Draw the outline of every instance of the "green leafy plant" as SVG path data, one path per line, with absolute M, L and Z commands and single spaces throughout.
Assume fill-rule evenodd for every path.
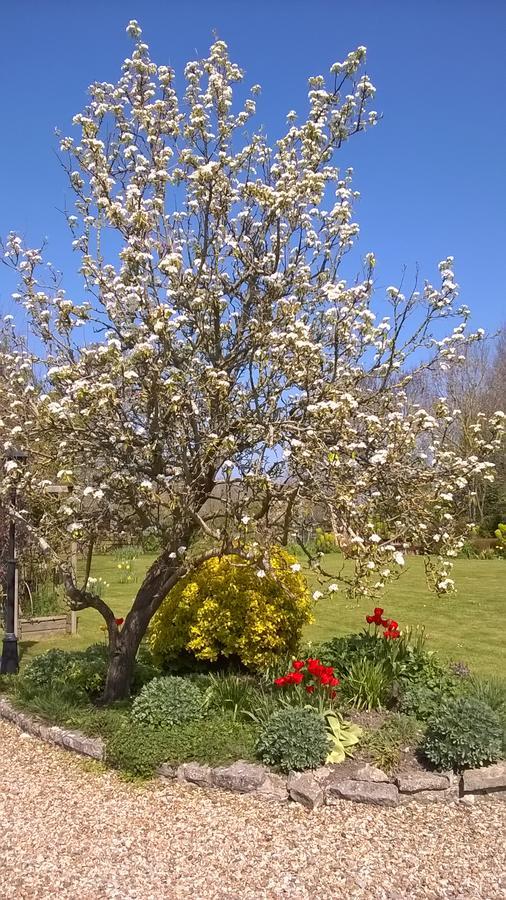
M 370 710 L 381 709 L 389 699 L 391 684 L 384 662 L 359 657 L 351 664 L 346 677 L 341 684 L 341 694 L 342 700 L 358 710 Z
M 332 748 L 326 759 L 327 764 L 344 762 L 346 756 L 353 756 L 353 749 L 359 742 L 362 734 L 362 730 L 358 725 L 344 720 L 339 714 L 332 710 L 325 714 L 325 721 Z
M 412 681 L 407 681 L 403 684 L 400 698 L 399 707 L 402 712 L 419 720 L 425 722 L 445 707 L 448 701 L 458 696 L 465 690 L 463 680 L 450 674 L 446 669 L 426 674 Z
M 454 769 L 458 771 L 470 767 L 477 767 L 494 762 L 500 758 L 502 750 L 503 729 L 497 713 L 480 700 L 470 697 L 458 697 L 450 701 L 445 708 L 431 718 L 429 722 L 423 745 L 423 750 L 426 756 L 437 769 Z
M 435 654 L 425 649 L 425 632 L 423 628 L 406 628 L 400 631 L 396 628 L 389 630 L 386 624 L 393 621 L 382 618 L 383 610 L 378 608 L 378 615 L 368 616 L 369 625 L 374 624 L 374 631 L 369 628 L 359 633 L 337 637 L 320 645 L 317 650 L 322 661 L 333 666 L 340 677 L 345 679 L 357 660 L 365 659 L 381 663 L 390 683 L 393 696 L 398 692 L 402 681 L 412 679 L 423 673 L 439 667 Z M 385 628 L 385 633 L 380 633 L 379 627 Z M 386 639 L 387 634 L 393 635 L 393 639 Z
M 506 718 L 506 680 L 498 677 L 484 678 L 471 677 L 466 686 L 466 692 L 468 696 L 471 696 L 485 703 L 498 713 L 502 718 Z
M 363 735 L 361 742 L 362 747 L 371 757 L 376 766 L 389 773 L 399 764 L 401 751 L 419 743 L 423 730 L 419 722 L 407 716 L 399 714 L 392 714 L 379 728 L 366 731 Z
M 203 717 L 204 698 L 201 691 L 192 681 L 176 676 L 164 676 L 152 680 L 142 688 L 132 705 L 132 720 L 138 724 L 156 728 L 165 728 Z
M 25 668 L 20 679 L 25 691 L 39 692 L 44 689 L 65 691 L 67 695 L 73 694 L 77 697 L 97 696 L 104 687 L 107 665 L 107 649 L 102 645 L 92 645 L 84 651 L 66 651 L 58 649 L 52 649 L 33 658 Z
M 210 674 L 206 679 L 208 686 L 204 695 L 204 702 L 206 709 L 214 709 L 229 713 L 234 721 L 244 720 L 246 718 L 251 718 L 251 714 L 257 707 L 260 692 L 252 679 L 244 675 L 222 674 Z
M 214 766 L 231 762 L 241 759 L 254 761 L 255 757 L 255 744 L 258 732 L 255 725 L 235 722 L 228 716 L 218 716 L 186 722 L 168 729 L 156 730 L 127 721 L 106 739 L 106 760 L 109 765 L 122 771 L 132 777 L 151 778 L 161 762 L 173 765 L 193 761 Z
M 56 586 L 51 578 L 46 580 L 38 584 L 35 590 L 30 594 L 27 587 L 28 596 L 23 602 L 22 614 L 28 617 L 33 618 L 55 615 L 67 611 L 63 598 L 61 589 Z
M 288 707 L 274 712 L 261 731 L 256 747 L 257 754 L 264 763 L 274 766 L 284 772 L 315 768 L 325 761 L 332 747 L 324 718 L 313 708 Z

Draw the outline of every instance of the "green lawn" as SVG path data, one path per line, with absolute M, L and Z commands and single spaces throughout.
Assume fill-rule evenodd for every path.
M 403 575 L 390 589 L 382 602 L 388 615 L 404 626 L 425 625 L 429 645 L 447 659 L 466 661 L 477 674 L 506 676 L 506 644 L 504 622 L 506 610 L 506 562 L 502 560 L 474 560 L 460 559 L 455 562 L 455 578 L 458 590 L 456 594 L 439 598 L 430 593 L 425 583 L 422 559 L 410 556 Z M 367 610 L 364 605 L 349 605 L 342 594 L 334 594 L 318 602 L 315 615 L 316 622 L 307 629 L 306 639 L 319 642 L 331 636 L 361 629 Z M 104 596 L 119 617 L 124 615 L 130 606 L 138 581 L 153 557 L 144 556 L 134 561 L 132 571 L 136 581 L 130 584 L 121 583 L 117 558 L 110 556 L 97 556 L 92 575 L 101 577 L 110 584 Z M 23 644 L 24 659 L 55 645 L 78 649 L 104 639 L 101 617 L 92 609 L 79 614 L 79 630 L 77 636 Z M 330 554 L 325 560 L 326 569 L 337 571 L 339 558 Z

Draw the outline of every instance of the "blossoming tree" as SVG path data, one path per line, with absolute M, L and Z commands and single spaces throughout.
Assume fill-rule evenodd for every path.
M 310 78 L 308 115 L 300 122 L 290 111 L 286 132 L 271 149 L 263 132 L 250 129 L 258 86 L 239 104 L 243 75 L 220 39 L 213 44 L 208 58 L 187 64 L 184 89 L 177 95 L 173 70 L 153 63 L 135 20 L 127 28 L 135 46 L 117 84 L 93 83 L 89 106 L 73 120 L 80 135 L 61 139 L 61 150 L 76 204 L 68 219 L 83 278 L 79 296 L 67 296 L 58 273 L 42 263 L 42 249 L 29 249 L 15 233 L 7 238 L 4 259 L 20 273 L 16 299 L 24 308 L 33 337 L 29 349 L 11 339 L 2 366 L 3 413 L 0 425 L 3 447 L 23 446 L 30 454 L 22 472 L 13 459 L 4 464 L 1 491 L 6 498 L 13 478 L 19 479 L 25 506 L 17 513 L 60 567 L 73 609 L 94 608 L 105 618 L 111 654 L 105 696 L 109 700 L 127 695 L 134 659 L 150 620 L 173 585 L 203 559 L 230 552 L 248 558 L 261 578 L 269 566 L 269 546 L 303 526 L 312 507 L 323 509 L 343 554 L 354 562 L 329 585 L 333 592 L 342 582 L 352 594 L 373 595 L 403 567 L 402 546 L 417 542 L 430 559 L 439 591 L 451 588 L 449 557 L 456 554 L 460 537 L 454 513 L 469 477 L 491 477 L 487 455 L 495 449 L 501 416 L 495 415 L 486 441 L 478 418 L 473 451 L 463 456 L 446 446 L 445 435 L 458 414 L 443 398 L 431 413 L 410 402 L 408 385 L 419 368 L 457 365 L 464 344 L 481 336 L 466 334 L 467 309 L 458 305 L 451 257 L 440 264 L 440 284 L 406 296 L 393 286 L 378 300 L 375 290 L 373 253 L 366 254 L 360 277 L 348 285 L 340 266 L 357 233 L 351 170 L 341 173 L 335 159 L 343 143 L 377 121 L 370 104 L 375 90 L 364 70 L 365 50 L 362 46 L 331 67 L 329 79 Z M 110 528 L 136 535 L 155 534 L 161 550 L 139 588 L 121 628 L 107 602 L 94 593 L 89 579 L 95 541 Z M 65 534 L 79 540 L 85 549 L 85 575 L 78 583 L 62 550 Z M 53 482 L 69 485 L 69 493 L 43 494 Z

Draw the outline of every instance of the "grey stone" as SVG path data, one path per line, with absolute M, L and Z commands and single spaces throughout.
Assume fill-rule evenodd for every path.
M 410 793 L 399 794 L 399 802 L 403 805 L 413 802 L 428 804 L 440 802 L 454 802 L 459 800 L 459 791 L 458 786 L 454 785 L 446 789 L 426 790 Z
M 177 771 L 177 767 L 167 764 L 162 764 L 157 768 L 156 772 L 157 776 L 163 779 L 168 780 L 172 780 L 176 777 Z
M 67 749 L 72 750 L 88 757 L 98 760 L 104 759 L 104 743 L 99 739 L 91 738 L 79 732 L 65 731 L 62 735 L 62 745 Z
M 324 785 L 333 773 L 333 769 L 327 766 L 320 766 L 313 770 L 312 769 L 312 774 L 319 784 Z
M 64 736 L 64 731 L 60 727 L 56 726 L 51 726 L 48 730 L 48 737 L 49 741 L 56 744 L 60 746 L 64 746 L 63 742 Z
M 307 808 L 312 810 L 321 806 L 324 801 L 324 793 L 318 781 L 311 773 L 306 772 L 304 773 L 290 773 L 287 782 L 287 788 L 291 799 L 303 805 Z
M 283 802 L 288 801 L 289 797 L 286 778 L 270 772 L 266 777 L 264 781 L 255 792 L 255 795 L 262 799 L 270 801 Z
M 473 769 L 469 769 L 463 772 L 462 779 L 462 788 L 464 793 L 482 792 L 502 790 L 506 790 L 506 761 L 503 760 L 495 764 L 481 768 Z
M 209 766 L 201 765 L 197 763 L 187 763 L 185 764 L 181 764 L 177 769 L 176 777 L 178 781 L 182 781 L 203 786 L 209 786 L 211 782 L 211 769 Z
M 399 793 L 397 787 L 390 783 L 357 781 L 351 779 L 332 779 L 327 783 L 325 796 L 327 804 L 332 805 L 342 799 L 382 806 L 396 806 L 399 801 Z
M 369 764 L 366 764 L 360 768 L 351 776 L 354 780 L 377 783 L 389 783 L 391 780 L 387 774 L 384 771 L 377 767 Z
M 450 786 L 448 778 L 435 773 L 419 771 L 421 772 L 403 773 L 396 776 L 395 781 L 400 792 L 410 794 L 425 791 L 440 791 L 447 790 Z
M 212 783 L 217 787 L 228 790 L 246 793 L 256 790 L 263 784 L 267 774 L 267 770 L 262 766 L 250 763 L 241 760 L 229 766 L 216 768 L 212 772 Z

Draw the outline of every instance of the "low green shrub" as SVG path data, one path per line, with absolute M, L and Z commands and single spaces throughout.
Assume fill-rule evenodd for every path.
M 25 692 L 39 693 L 44 690 L 53 691 L 62 690 L 69 696 L 73 694 L 78 697 L 96 696 L 103 690 L 107 668 L 107 651 L 103 645 L 92 645 L 84 651 L 66 651 L 58 649 L 52 649 L 35 657 L 27 664 L 20 677 Z
M 459 697 L 449 701 L 446 707 L 433 716 L 429 722 L 423 745 L 423 751 L 430 762 L 439 770 L 454 769 L 458 771 L 470 767 L 477 767 L 494 762 L 500 758 L 502 751 L 503 729 L 497 713 L 480 700 L 470 697 Z
M 69 651 L 58 649 L 52 649 L 33 658 L 24 669 L 19 677 L 25 696 L 43 691 L 59 691 L 68 698 L 74 696 L 76 700 L 80 699 L 84 702 L 89 698 L 96 698 L 104 688 L 108 664 L 108 648 L 106 644 L 96 643 L 81 651 Z M 132 685 L 132 689 L 134 693 L 160 673 L 154 665 L 148 651 L 142 649 L 135 664 Z
M 175 726 L 170 729 L 152 729 L 128 721 L 106 739 L 106 760 L 109 765 L 122 771 L 132 777 L 150 778 L 159 765 L 163 763 L 174 765 L 193 761 L 214 766 L 233 762 L 239 759 L 254 761 L 257 730 L 252 724 L 236 723 L 228 716 L 216 716 L 201 720 L 196 720 Z
M 332 747 L 326 728 L 325 720 L 315 709 L 309 708 L 286 707 L 275 711 L 262 729 L 256 746 L 257 754 L 264 763 L 274 766 L 284 772 L 315 768 L 324 763 Z
M 152 680 L 142 688 L 132 705 L 132 720 L 138 724 L 156 728 L 164 728 L 201 718 L 203 714 L 204 698 L 196 684 L 189 680 L 176 676 L 164 676 Z
M 405 682 L 402 687 L 400 699 L 400 710 L 408 716 L 412 716 L 422 722 L 426 722 L 447 705 L 448 701 L 462 694 L 465 689 L 464 681 L 444 670 L 424 678 Z
M 419 722 L 408 716 L 393 713 L 379 728 L 365 732 L 361 740 L 361 745 L 370 755 L 375 764 L 389 774 L 399 763 L 402 749 L 418 744 L 423 731 Z

